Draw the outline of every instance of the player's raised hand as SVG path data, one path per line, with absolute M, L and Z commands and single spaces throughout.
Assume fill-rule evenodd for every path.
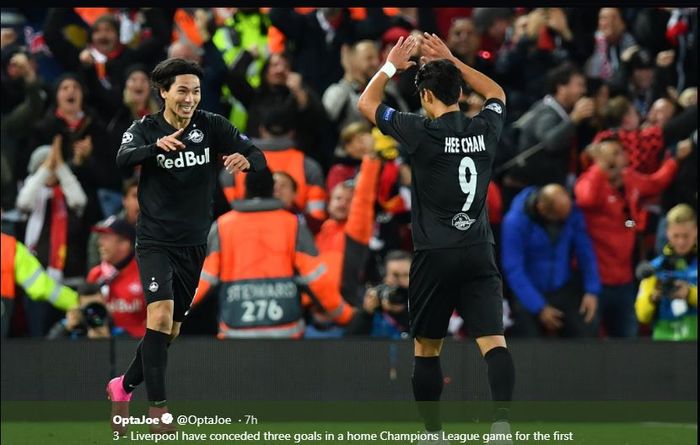
M 242 171 L 246 170 L 250 168 L 250 163 L 242 154 L 238 153 L 233 154 L 229 155 L 224 158 L 224 165 L 228 173 L 234 173 L 238 171 Z
M 417 41 L 413 36 L 409 36 L 405 41 L 402 36 L 390 51 L 386 60 L 394 65 L 398 71 L 404 70 L 417 64 L 409 59 L 417 45 Z
M 447 46 L 436 34 L 432 34 L 425 32 L 424 35 L 424 40 L 422 46 L 422 52 L 421 63 L 426 63 L 435 60 L 442 59 L 446 59 L 450 60 L 454 57 Z
M 185 148 L 185 144 L 178 139 L 179 136 L 183 134 L 184 128 L 182 128 L 169 135 L 158 139 L 156 145 L 160 148 L 165 151 L 176 151 Z

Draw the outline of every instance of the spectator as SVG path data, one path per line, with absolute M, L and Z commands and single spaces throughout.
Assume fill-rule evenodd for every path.
M 47 335 L 47 339 L 51 340 L 63 338 L 77 339 L 82 338 L 96 339 L 109 338 L 112 334 L 111 329 L 112 323 L 107 308 L 104 303 L 104 298 L 101 293 L 99 286 L 95 284 L 86 283 L 78 287 L 80 306 L 66 312 L 66 317 L 58 322 L 52 327 Z
M 536 8 L 528 14 L 517 18 L 515 22 L 512 37 L 499 52 L 498 56 L 489 60 L 495 61 L 495 71 L 499 77 L 506 79 L 508 98 L 509 115 L 513 116 L 510 120 L 515 120 L 521 116 L 523 112 L 546 93 L 542 80 L 548 72 L 570 59 L 574 51 L 573 44 L 573 34 L 569 28 L 566 16 L 561 8 Z
M 513 20 L 514 13 L 512 8 L 475 8 L 472 13 L 472 17 L 478 31 L 481 36 L 481 40 L 479 49 L 484 52 L 484 56 L 494 57 L 505 41 L 506 32 Z
M 326 113 L 318 94 L 306 85 L 301 75 L 290 70 L 290 61 L 285 54 L 273 54 L 263 63 L 260 86 L 252 87 L 247 78 L 247 69 L 249 65 L 244 56 L 249 53 L 245 50 L 228 74 L 227 83 L 229 89 L 245 108 L 247 113 L 246 133 L 251 137 L 260 137 L 260 129 L 262 116 L 268 109 L 291 107 L 295 110 L 294 136 L 295 142 L 300 149 L 326 167 L 332 145 L 330 138 L 331 132 L 328 127 Z
M 692 208 L 684 203 L 671 208 L 667 215 L 668 224 L 666 231 L 669 242 L 663 249 L 663 253 L 651 262 L 650 276 L 646 277 L 641 281 L 635 305 L 636 312 L 639 322 L 645 324 L 651 323 L 653 327 L 652 339 L 657 340 L 697 340 L 697 219 Z
M 610 137 L 616 137 L 620 139 L 630 163 L 630 168 L 646 174 L 654 173 L 660 166 L 663 153 L 666 147 L 688 137 L 697 126 L 697 106 L 689 107 L 676 117 L 672 118 L 663 126 L 650 125 L 646 123 L 641 126 L 639 113 L 626 97 L 618 96 L 608 102 L 605 112 L 607 129 L 597 134 L 594 139 L 594 143 Z
M 126 80 L 122 98 L 118 104 L 103 103 L 100 108 L 103 113 L 103 120 L 106 124 L 106 129 L 109 147 L 119 147 L 124 133 L 134 121 L 140 119 L 146 115 L 158 112 L 160 108 L 160 104 L 151 93 L 149 74 L 144 66 L 139 64 L 128 67 L 125 74 Z M 121 172 L 120 177 L 130 177 L 134 172 Z
M 502 259 L 503 271 L 518 302 L 513 308 L 514 320 L 513 335 L 532 336 L 543 334 L 567 337 L 591 337 L 596 335 L 598 326 L 596 314 L 597 302 L 601 287 L 596 260 L 591 241 L 587 233 L 582 212 L 571 201 L 569 194 L 560 184 L 550 184 L 541 188 L 527 187 L 516 196 L 502 224 Z M 571 267 L 575 258 L 578 270 Z M 583 277 L 583 287 L 579 275 Z
M 221 54 L 227 69 L 233 69 L 237 67 L 245 77 L 247 84 L 253 88 L 259 88 L 262 83 L 262 73 L 265 62 L 270 56 L 270 50 L 268 44 L 268 30 L 270 26 L 270 18 L 258 8 L 235 8 L 235 12 L 223 20 L 223 25 L 212 30 L 212 41 Z M 225 86 L 222 92 L 222 100 L 228 103 L 231 107 L 229 119 L 238 129 L 246 129 L 246 110 L 241 103 L 235 100 L 232 95 L 234 91 Z
M 344 325 L 353 317 L 353 310 L 344 303 L 329 271 L 321 261 L 308 229 L 293 215 L 282 208 L 281 202 L 273 198 L 273 178 L 269 169 L 246 175 L 246 195 L 244 200 L 234 202 L 233 210 L 219 218 L 212 225 L 208 242 L 208 253 L 192 305 L 198 304 L 211 288 L 220 282 L 219 338 L 302 338 L 305 328 L 304 309 L 314 304 L 337 324 Z M 302 298 L 297 283 L 304 283 L 310 291 Z
M 119 191 L 121 184 L 120 176 L 115 161 L 118 146 L 109 147 L 105 127 L 94 112 L 84 106 L 84 87 L 75 74 L 67 73 L 56 81 L 55 106 L 49 109 L 45 117 L 36 124 L 32 146 L 50 144 L 56 134 L 62 135 L 62 156 L 79 181 L 88 198 L 85 213 L 86 224 L 90 225 L 107 215 L 112 214 L 119 204 L 110 193 L 104 194 L 103 192 Z
M 358 171 L 364 155 L 373 152 L 375 148 L 375 141 L 373 137 L 368 124 L 362 121 L 358 121 L 350 124 L 343 128 L 340 135 L 340 144 L 338 149 L 336 149 L 334 164 L 329 171 L 326 180 L 326 189 L 329 194 L 337 184 L 354 178 Z
M 98 234 L 99 251 L 101 263 L 90 270 L 85 281 L 89 283 L 95 283 L 100 287 L 105 303 L 110 315 L 112 328 L 126 332 L 129 336 L 140 338 L 146 333 L 146 306 L 138 269 L 134 253 L 135 233 L 135 226 L 124 219 L 112 216 L 91 229 Z
M 139 207 L 137 195 L 138 191 L 138 179 L 134 177 L 124 180 L 122 199 L 122 207 L 120 211 L 114 215 L 110 215 L 110 218 L 114 216 L 120 219 L 126 220 L 129 224 L 135 227 L 139 211 Z M 101 263 L 98 240 L 98 233 L 92 230 L 88 240 L 87 262 L 87 271 Z M 98 225 L 105 223 L 102 220 Z
M 493 58 L 491 53 L 488 54 L 488 58 L 484 57 L 486 53 L 479 51 L 481 43 L 481 37 L 472 19 L 464 17 L 454 19 L 449 29 L 446 43 L 451 52 L 464 63 L 490 76 L 493 74 Z
M 319 232 L 323 221 L 315 218 L 298 207 L 295 202 L 297 198 L 298 190 L 298 185 L 295 179 L 289 173 L 282 171 L 278 171 L 273 174 L 274 184 L 273 197 L 281 201 L 284 208 L 297 216 L 301 223 L 305 224 L 314 236 Z
M 374 223 L 374 209 L 378 179 L 382 162 L 376 158 L 376 152 L 364 155 L 357 182 L 344 182 L 337 185 L 331 192 L 328 205 L 329 218 L 323 224 L 320 232 L 316 237 L 316 244 L 323 259 L 329 268 L 335 286 L 340 289 L 345 301 L 356 307 L 360 306 L 362 297 L 359 293 L 359 288 L 362 281 L 361 275 L 367 259 L 369 242 L 372 235 Z
M 366 121 L 358 109 L 357 104 L 361 93 L 374 74 L 379 68 L 379 54 L 374 41 L 364 40 L 343 48 L 343 66 L 345 70 L 344 77 L 338 82 L 332 85 L 324 92 L 322 100 L 332 125 L 337 134 L 350 123 L 360 121 Z M 390 106 L 401 111 L 408 111 L 408 107 L 402 98 L 395 83 L 391 82 L 386 87 L 387 96 L 386 101 Z
M 61 149 L 61 135 L 56 135 L 51 146 L 40 146 L 32 154 L 29 165 L 29 174 L 18 194 L 17 201 L 17 208 L 29 215 L 24 244 L 36 255 L 43 266 L 47 268 L 49 275 L 60 281 L 64 277 L 77 277 L 85 275 L 85 248 L 86 236 L 82 222 L 81 214 L 85 207 L 87 198 L 77 179 L 63 160 Z
M 69 10 L 68 8 L 51 8 L 48 12 L 44 28 L 44 37 L 53 55 L 63 66 L 65 70 L 77 73 L 84 73 L 85 77 L 96 76 L 103 88 L 119 101 L 125 82 L 125 72 L 127 67 L 136 63 L 143 63 L 149 69 L 162 58 L 170 35 L 166 20 L 160 8 L 144 8 L 143 13 L 151 29 L 150 38 L 143 39 L 136 48 L 125 46 L 120 42 L 120 21 L 113 15 L 102 15 L 92 25 L 90 31 L 90 43 L 84 48 L 78 48 L 65 38 L 62 28 Z
M 588 60 L 586 70 L 586 74 L 591 77 L 597 77 L 609 81 L 621 67 L 621 55 L 630 47 L 636 44 L 634 37 L 626 31 L 626 25 L 623 19 L 619 8 L 601 8 L 598 17 L 598 28 L 594 35 L 595 43 L 595 47 L 593 55 Z
M 262 123 L 260 131 L 262 138 L 253 140 L 254 144 L 263 150 L 270 170 L 287 172 L 295 179 L 297 190 L 295 205 L 307 214 L 317 220 L 322 221 L 326 218 L 324 180 L 320 165 L 314 160 L 296 148 L 292 138 L 295 118 L 293 108 L 267 109 L 261 117 Z M 245 196 L 245 173 L 240 172 L 232 176 L 228 174 L 222 175 L 221 180 L 229 180 L 233 185 L 225 184 L 224 189 L 228 200 L 241 199 Z
M 634 309 L 635 288 L 632 271 L 635 242 L 638 233 L 642 233 L 646 226 L 646 220 L 640 209 L 640 199 L 656 194 L 669 185 L 678 168 L 678 162 L 690 154 L 690 147 L 677 151 L 674 159 L 667 159 L 658 171 L 650 175 L 645 175 L 627 167 L 627 160 L 620 140 L 610 139 L 592 145 L 589 149 L 594 164 L 578 178 L 575 188 L 576 203 L 583 211 L 596 254 L 602 285 L 599 301 L 601 320 L 609 336 L 617 337 L 632 337 L 636 335 L 637 325 Z
M 294 47 L 292 55 L 294 63 L 291 70 L 299 73 L 315 92 L 320 94 L 343 76 L 343 67 L 341 63 L 341 45 L 352 43 L 356 38 L 358 24 L 352 21 L 348 8 L 319 8 L 314 12 L 305 15 L 295 12 L 293 8 L 270 8 L 269 15 L 272 24 L 282 32 L 287 39 L 288 47 Z
M 376 287 L 368 289 L 365 294 L 361 310 L 358 310 L 352 320 L 345 329 L 345 336 L 369 335 L 373 337 L 392 338 L 409 338 L 409 317 L 407 304 L 408 292 L 409 274 L 412 258 L 410 253 L 394 249 L 387 254 L 384 261 L 383 283 Z
M 35 256 L 31 254 L 24 244 L 16 240 L 14 236 L 2 233 L 0 242 L 1 248 L 1 280 L 2 286 L 1 295 L 2 309 L 0 323 L 0 337 L 5 338 L 9 334 L 11 321 L 14 311 L 14 306 L 16 295 L 16 286 L 20 285 L 31 300 L 36 301 L 47 301 L 57 308 L 65 311 L 78 307 L 78 296 L 75 291 L 58 283 L 47 274 Z
M 567 184 L 567 175 L 572 157 L 575 159 L 573 141 L 578 127 L 584 120 L 593 116 L 595 109 L 593 100 L 583 96 L 586 90 L 585 78 L 579 70 L 570 64 L 564 64 L 548 73 L 549 93 L 540 101 L 534 104 L 514 125 L 520 129 L 518 148 L 520 153 L 537 146 L 537 150 L 524 161 L 524 165 L 510 170 L 504 178 L 504 202 L 509 203 L 513 196 L 527 185 L 542 185 L 550 183 Z
M 671 82 L 670 68 L 674 60 L 675 55 L 673 50 L 660 52 L 655 59 L 649 51 L 634 45 L 627 49 L 621 56 L 621 64 L 619 69 L 611 80 L 610 85 L 614 95 L 623 95 L 629 97 L 637 110 L 643 116 L 647 114 L 653 102 L 658 98 L 668 95 L 668 88 Z
M 592 98 L 594 102 L 594 111 L 592 116 L 580 123 L 577 129 L 576 147 L 579 153 L 583 151 L 593 140 L 597 134 L 607 128 L 607 124 L 605 115 L 610 97 L 610 88 L 606 82 L 598 78 L 586 78 L 587 92 L 586 96 Z
M 34 122 L 39 119 L 43 110 L 44 96 L 32 62 L 25 53 L 19 52 L 11 57 L 8 64 L 8 72 L 22 80 L 21 88 L 25 93 L 25 99 L 10 112 L 2 117 L 1 124 L 0 165 L 0 174 L 2 185 L 2 195 L 1 199 L 3 208 L 12 208 L 17 194 L 17 157 L 23 157 L 24 153 L 20 148 L 30 135 Z
M 651 126 L 664 127 L 667 122 L 676 114 L 677 106 L 673 101 L 665 97 L 661 97 L 653 102 L 646 116 L 646 123 Z

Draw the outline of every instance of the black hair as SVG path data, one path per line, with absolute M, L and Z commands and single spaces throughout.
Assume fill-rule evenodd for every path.
M 570 62 L 565 62 L 555 68 L 554 68 L 547 73 L 547 94 L 555 95 L 559 86 L 568 84 L 573 76 L 578 75 L 583 76 L 583 74 L 577 66 Z
M 274 175 L 278 175 L 283 176 L 289 180 L 292 186 L 293 192 L 297 192 L 298 188 L 298 185 L 296 180 L 288 173 L 280 170 L 273 173 L 273 178 L 274 180 Z
M 409 252 L 402 250 L 390 250 L 386 255 L 384 259 L 384 263 L 385 265 L 392 261 L 412 261 L 412 256 Z
M 245 199 L 260 198 L 269 198 L 273 197 L 274 183 L 273 177 L 270 169 L 266 167 L 258 172 L 247 172 L 245 179 Z
M 289 99 L 281 103 L 269 103 L 261 109 L 260 120 L 260 124 L 269 132 L 274 136 L 282 136 L 287 134 L 296 128 L 298 111 L 296 105 L 296 101 L 293 100 L 293 96 L 289 96 Z
M 424 64 L 418 71 L 415 78 L 415 84 L 419 93 L 426 89 L 432 92 L 435 97 L 447 106 L 452 105 L 457 103 L 460 97 L 462 80 L 461 72 L 453 63 L 446 59 L 439 59 Z
M 189 74 L 196 75 L 201 81 L 204 75 L 201 67 L 197 64 L 181 58 L 169 58 L 159 63 L 153 70 L 150 75 L 153 86 L 158 90 L 162 89 L 168 92 L 174 81 L 176 76 Z
M 105 14 L 98 17 L 94 22 L 90 28 L 91 34 L 96 29 L 99 24 L 105 23 L 112 27 L 119 37 L 120 31 L 120 24 L 119 19 L 115 16 L 111 14 Z
M 123 196 L 126 196 L 131 188 L 136 187 L 138 187 L 139 182 L 139 178 L 137 176 L 133 176 L 124 180 L 122 184 L 122 192 Z

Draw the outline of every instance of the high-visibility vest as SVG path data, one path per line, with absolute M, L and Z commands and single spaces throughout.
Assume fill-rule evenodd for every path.
M 221 284 L 219 290 L 219 338 L 252 337 L 299 338 L 304 331 L 303 311 L 300 292 L 294 279 L 294 258 L 298 221 L 296 217 L 284 209 L 268 211 L 242 212 L 232 211 L 217 219 L 220 251 L 218 279 Z M 208 270 L 206 261 L 202 273 L 216 274 L 215 270 Z
M 324 220 L 326 216 L 325 208 L 326 192 L 323 186 L 307 183 L 304 165 L 305 153 L 293 147 L 281 150 L 267 150 L 263 149 L 268 167 L 273 173 L 280 171 L 287 173 L 295 180 L 297 187 L 295 202 L 296 207 L 305 211 L 316 219 Z M 245 173 L 239 172 L 233 177 L 235 182 L 233 186 L 224 187 L 224 194 L 229 202 L 235 199 L 243 199 L 245 195 Z
M 0 295 L 4 298 L 8 298 L 13 299 L 15 296 L 15 285 L 14 266 L 16 247 L 16 241 L 14 237 L 2 233 L 0 242 L 1 244 L 1 264 L 0 287 L 1 285 Z

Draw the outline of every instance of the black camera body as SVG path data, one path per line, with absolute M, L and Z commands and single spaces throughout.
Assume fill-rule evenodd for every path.
M 390 303 L 395 304 L 406 304 L 408 300 L 408 289 L 406 288 L 396 286 L 392 286 L 385 284 L 380 284 L 374 288 L 380 300 L 386 300 Z
M 93 302 L 81 309 L 82 314 L 85 325 L 89 328 L 98 328 L 108 324 L 109 316 L 107 308 L 104 304 L 97 302 Z

